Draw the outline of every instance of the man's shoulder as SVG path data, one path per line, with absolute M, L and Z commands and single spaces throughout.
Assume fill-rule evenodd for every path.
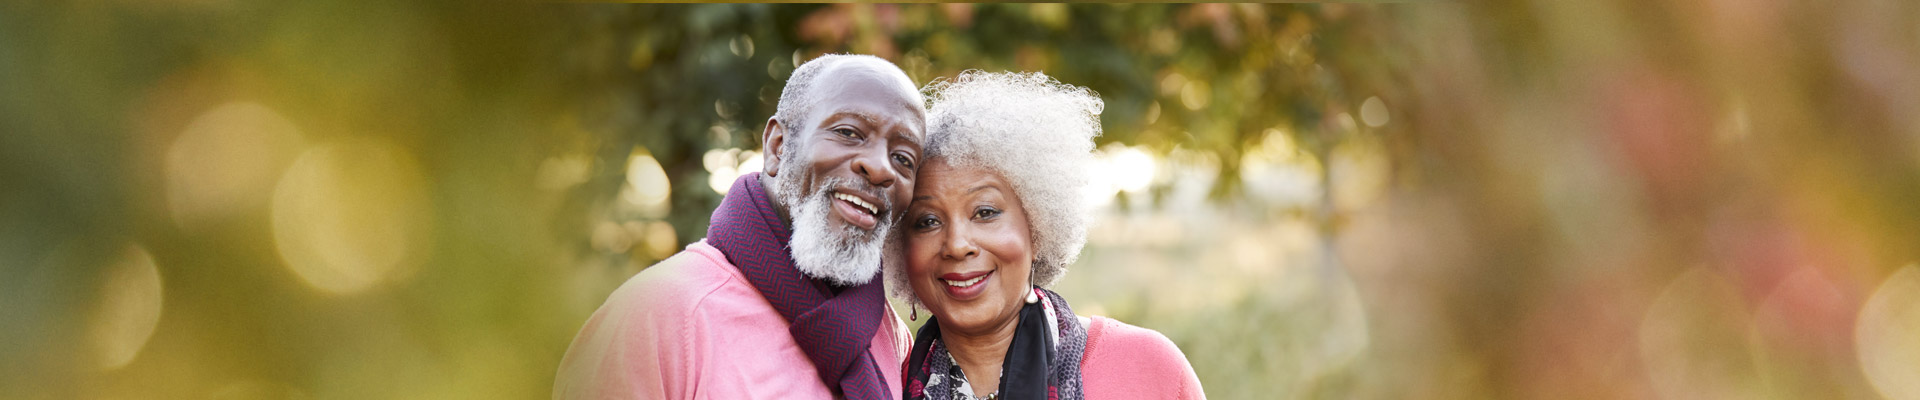
M 690 393 L 710 393 L 718 387 L 708 384 L 725 376 L 725 368 L 713 369 L 748 352 L 770 353 L 781 344 L 766 340 L 768 331 L 784 333 L 784 322 L 716 248 L 698 241 L 686 249 L 632 276 L 610 295 L 602 306 L 591 316 L 570 346 L 556 377 L 555 398 L 621 398 L 700 397 Z M 754 348 L 757 343 L 774 343 Z
M 703 242 L 696 242 L 680 252 L 634 275 L 611 294 L 589 322 L 587 329 L 604 330 L 607 335 L 646 339 L 641 341 L 671 346 L 663 350 L 701 352 L 694 344 L 729 340 L 735 336 L 755 336 L 767 330 L 785 330 L 785 322 L 764 298 L 717 249 Z
M 713 295 L 746 284 L 737 270 L 718 250 L 702 241 L 691 244 L 684 250 L 641 271 L 631 277 L 608 297 L 606 305 L 618 305 L 628 309 L 685 313 L 696 309 L 701 302 Z

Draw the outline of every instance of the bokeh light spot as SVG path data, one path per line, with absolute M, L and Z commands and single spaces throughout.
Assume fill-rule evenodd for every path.
M 621 195 L 631 204 L 637 207 L 644 216 L 655 218 L 662 217 L 668 212 L 668 202 L 671 192 L 670 182 L 664 170 L 652 155 L 643 148 L 636 148 L 629 157 L 626 172 L 627 184 Z
M 1260 146 L 1254 147 L 1241 157 L 1241 182 L 1250 195 L 1280 205 L 1304 206 L 1319 201 L 1322 190 L 1322 165 L 1310 154 L 1300 151 L 1291 135 L 1280 129 L 1266 129 Z
M 1342 143 L 1329 154 L 1329 180 L 1332 184 L 1335 205 L 1342 210 L 1359 210 L 1372 203 L 1388 190 L 1390 181 L 1390 166 L 1382 148 L 1372 141 L 1358 140 Z
M 729 42 L 729 49 L 731 53 L 742 58 L 751 58 L 754 53 L 754 42 L 750 36 L 743 34 L 737 37 L 733 40 Z
M 1899 400 L 1920 399 L 1920 265 L 1907 265 L 1885 280 L 1864 305 L 1856 322 L 1855 331 L 1856 354 L 1862 370 L 1874 388 L 1887 398 Z
M 1673 279 L 1652 302 L 1645 314 L 1638 331 L 1640 356 L 1647 375 L 1661 398 L 1757 398 L 1756 393 L 1745 393 L 1759 381 L 1759 373 L 1745 341 L 1750 319 L 1737 289 L 1722 276 L 1702 269 L 1694 269 Z
M 722 195 L 726 194 L 735 180 L 742 175 L 763 170 L 763 160 L 761 153 L 754 151 L 745 151 L 735 148 L 733 149 L 713 149 L 706 152 L 702 157 L 703 165 L 709 173 L 708 183 L 711 189 Z
M 542 189 L 553 191 L 562 190 L 586 182 L 592 169 L 590 160 L 585 155 L 568 155 L 549 158 L 543 161 L 536 173 L 536 185 Z
M 1165 75 L 1159 82 L 1159 90 L 1162 95 L 1174 95 L 1179 94 L 1182 89 L 1187 85 L 1188 81 L 1186 77 L 1180 73 L 1174 72 Z
M 1095 208 L 1102 207 L 1111 204 L 1118 190 L 1112 182 L 1112 178 L 1109 173 L 1104 162 L 1097 161 L 1089 164 L 1086 168 L 1088 183 L 1083 189 L 1083 201 Z
M 391 143 L 373 139 L 359 139 L 321 146 L 302 153 L 281 179 L 273 198 L 273 230 L 276 244 L 284 261 L 302 280 L 316 288 L 332 294 L 348 294 L 362 291 L 380 282 L 405 278 L 422 257 L 430 236 L 431 206 L 425 189 L 428 185 L 411 155 Z
M 1207 107 L 1210 103 L 1211 91 L 1206 82 L 1202 81 L 1189 81 L 1181 90 L 1180 97 L 1184 106 L 1191 110 L 1199 110 Z
M 1377 128 L 1386 125 L 1390 120 L 1390 115 L 1386 106 L 1382 100 L 1376 96 L 1367 98 L 1362 104 L 1360 108 L 1360 115 L 1363 123 L 1367 126 Z
M 149 252 L 138 244 L 125 248 L 106 270 L 106 275 L 101 292 L 102 297 L 89 327 L 89 340 L 95 351 L 97 364 L 102 370 L 114 370 L 130 364 L 141 351 L 156 328 L 163 309 L 163 285 L 155 261 Z
M 733 162 L 737 149 L 730 150 L 716 149 L 711 149 L 704 154 L 702 159 L 704 168 L 709 172 L 708 186 L 718 194 L 725 195 L 738 174 Z
M 632 195 L 629 199 L 640 205 L 646 205 L 664 201 L 670 194 L 670 186 L 664 170 L 654 157 L 641 150 L 630 157 L 627 169 L 627 182 Z
M 1131 193 L 1137 193 L 1142 192 L 1149 188 L 1156 173 L 1156 162 L 1152 156 L 1137 148 L 1121 146 L 1109 153 L 1108 170 L 1111 175 L 1111 180 L 1116 188 Z
M 594 248 L 609 254 L 617 254 L 626 252 L 632 245 L 633 241 L 632 234 L 626 230 L 621 224 L 613 221 L 602 221 L 595 226 L 590 237 L 590 242 Z
M 641 240 L 641 245 L 648 256 L 654 259 L 665 259 L 678 250 L 678 241 L 676 233 L 671 225 L 663 221 L 654 221 L 646 224 Z
M 208 222 L 265 206 L 279 173 L 296 155 L 301 137 L 297 127 L 268 107 L 252 102 L 235 102 L 217 106 L 194 119 L 168 149 L 165 162 L 167 203 L 176 224 L 192 231 Z
M 742 153 L 744 157 L 737 169 L 742 175 L 747 173 L 761 171 L 764 167 L 764 161 L 762 156 L 759 152 L 753 151 L 746 151 Z

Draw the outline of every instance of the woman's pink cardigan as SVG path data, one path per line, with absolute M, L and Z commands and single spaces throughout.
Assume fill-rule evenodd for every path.
M 1159 332 L 1126 324 L 1109 318 L 1096 316 L 1088 318 L 1089 334 L 1086 351 L 1082 361 L 1083 388 L 1087 399 L 1204 399 L 1204 394 L 1196 374 L 1180 349 Z

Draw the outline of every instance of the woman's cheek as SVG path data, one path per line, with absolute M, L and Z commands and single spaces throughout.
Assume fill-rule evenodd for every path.
M 929 278 L 934 264 L 934 252 L 930 240 L 910 238 L 906 251 L 907 270 L 908 278 L 917 286 L 920 282 Z
M 998 257 L 1001 264 L 1011 266 L 1025 265 L 1028 267 L 1020 269 L 1030 273 L 1030 263 L 1026 262 L 1031 256 L 1031 250 L 1028 245 L 1029 239 L 1020 232 L 1013 230 L 1011 226 L 1003 226 L 997 229 L 993 236 L 996 240 L 992 244 L 992 252 Z

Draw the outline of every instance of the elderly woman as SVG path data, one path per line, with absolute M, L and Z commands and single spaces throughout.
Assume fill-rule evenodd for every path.
M 1103 102 L 1085 88 L 1062 84 L 1042 74 L 966 72 L 956 79 L 929 85 L 933 103 L 927 122 L 929 140 L 911 204 L 890 244 L 886 266 L 890 292 L 933 315 L 918 333 L 903 374 L 905 399 L 1028 399 L 1203 398 L 1200 383 L 1181 351 L 1160 333 L 1106 318 L 1077 316 L 1061 296 L 1044 288 L 1056 282 L 1076 259 L 1086 237 L 1091 211 L 1082 196 Z

